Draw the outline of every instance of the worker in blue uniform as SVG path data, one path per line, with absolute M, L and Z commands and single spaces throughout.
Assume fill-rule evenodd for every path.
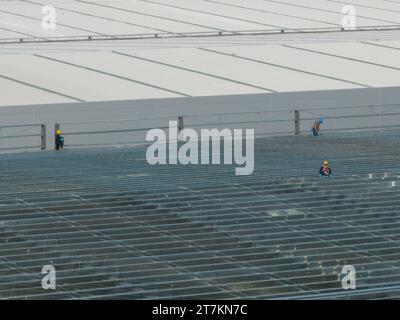
M 57 130 L 56 132 L 55 139 L 55 149 L 58 150 L 63 149 L 64 145 L 64 137 L 60 135 L 62 134 L 61 130 Z

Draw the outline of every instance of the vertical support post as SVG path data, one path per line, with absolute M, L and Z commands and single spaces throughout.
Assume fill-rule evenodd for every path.
M 41 127 L 41 150 L 46 150 L 46 125 L 42 124 Z
M 184 123 L 183 116 L 179 116 L 178 119 L 178 132 L 180 133 L 184 128 Z
M 295 110 L 295 135 L 299 135 L 300 133 L 300 112 L 299 110 Z
M 178 119 L 178 135 L 177 140 L 180 141 L 181 139 L 181 133 L 184 128 L 184 121 L 183 116 L 179 116 Z

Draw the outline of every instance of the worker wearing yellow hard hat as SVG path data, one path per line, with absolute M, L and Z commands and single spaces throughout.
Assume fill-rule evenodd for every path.
M 329 164 L 328 160 L 324 160 L 323 163 L 323 164 L 320 168 L 319 174 L 324 177 L 328 177 L 332 175 L 332 171 L 330 167 L 329 168 Z
M 58 129 L 57 131 L 56 129 L 55 142 L 55 149 L 58 150 L 63 149 L 64 145 L 64 137 L 61 136 L 62 132 L 62 131 Z

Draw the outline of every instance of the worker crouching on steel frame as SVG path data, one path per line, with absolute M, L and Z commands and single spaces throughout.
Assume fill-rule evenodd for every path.
M 316 121 L 312 124 L 311 129 L 313 136 L 318 136 L 318 134 L 320 130 L 320 126 L 323 122 L 323 119 L 322 118 Z
M 319 171 L 320 176 L 323 177 L 330 177 L 332 175 L 332 171 L 330 167 L 329 166 L 329 162 L 326 160 L 324 160 L 322 165 Z
M 55 149 L 58 150 L 63 149 L 64 145 L 64 137 L 60 135 L 62 134 L 61 130 L 57 130 L 56 132 L 55 139 Z

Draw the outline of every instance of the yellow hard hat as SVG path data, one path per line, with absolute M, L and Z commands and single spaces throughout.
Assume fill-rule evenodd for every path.
M 324 160 L 323 163 L 323 165 L 329 165 L 329 164 L 328 160 Z
M 62 134 L 61 130 L 57 130 L 56 133 L 58 135 Z

